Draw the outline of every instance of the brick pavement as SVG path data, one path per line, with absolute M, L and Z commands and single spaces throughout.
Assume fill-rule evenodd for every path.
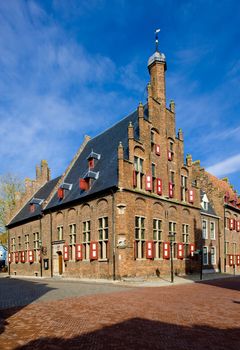
M 170 286 L 161 288 L 139 288 L 124 290 L 118 292 L 78 297 L 32 304 L 20 309 L 8 309 L 2 311 L 2 333 L 0 337 L 0 345 L 2 350 L 49 349 L 91 349 L 95 350 L 108 349 L 176 349 L 180 350 L 193 349 L 235 349 L 240 349 L 240 277 L 233 278 L 183 285 Z

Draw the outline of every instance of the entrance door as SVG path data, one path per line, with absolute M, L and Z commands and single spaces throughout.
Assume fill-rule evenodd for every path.
M 62 275 L 63 271 L 63 260 L 62 253 L 60 252 L 58 253 L 58 257 L 59 271 L 59 275 Z

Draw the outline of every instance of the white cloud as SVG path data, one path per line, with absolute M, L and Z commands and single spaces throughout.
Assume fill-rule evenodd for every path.
M 228 158 L 222 161 L 212 165 L 207 168 L 206 170 L 216 176 L 223 176 L 234 173 L 240 171 L 240 153 L 236 155 Z

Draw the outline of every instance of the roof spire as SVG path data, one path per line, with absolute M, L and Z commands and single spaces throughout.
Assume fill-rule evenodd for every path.
M 158 47 L 158 34 L 160 31 L 160 29 L 156 29 L 155 32 L 155 38 L 156 52 L 159 52 Z

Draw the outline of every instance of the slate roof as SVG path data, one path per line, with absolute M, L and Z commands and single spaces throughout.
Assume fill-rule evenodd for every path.
M 33 198 L 37 198 L 41 199 L 46 200 L 56 185 L 60 178 L 60 177 L 54 178 L 56 179 L 51 180 L 42 186 L 29 200 L 18 213 L 11 221 L 7 226 L 9 227 L 15 224 L 23 221 L 32 219 L 38 217 L 42 214 L 42 207 L 38 205 L 35 205 L 35 210 L 32 214 L 29 209 L 29 206 Z
M 128 126 L 131 121 L 133 125 L 135 134 L 135 139 L 139 140 L 138 115 L 137 111 L 135 111 L 117 123 L 113 126 L 89 141 L 88 142 L 63 180 L 65 182 L 73 185 L 70 191 L 64 191 L 64 199 L 59 200 L 56 192 L 44 210 L 52 209 L 57 207 L 74 201 L 81 200 L 81 199 L 107 189 L 114 188 L 118 183 L 118 146 L 120 141 L 122 142 L 124 149 L 124 158 L 128 160 Z M 101 155 L 100 159 L 95 161 L 94 172 L 99 172 L 99 176 L 97 180 L 93 180 L 91 188 L 87 191 L 81 191 L 79 187 L 79 179 L 84 177 L 88 170 L 88 162 L 87 158 L 92 151 Z M 144 118 L 147 119 L 148 111 L 146 105 L 144 108 Z
M 206 214 L 214 216 L 218 216 L 217 215 L 210 203 L 209 201 L 208 204 L 208 209 L 206 210 L 201 207 L 201 214 Z M 203 197 L 206 193 L 202 190 L 200 188 L 200 200 L 202 203 L 202 199 Z

